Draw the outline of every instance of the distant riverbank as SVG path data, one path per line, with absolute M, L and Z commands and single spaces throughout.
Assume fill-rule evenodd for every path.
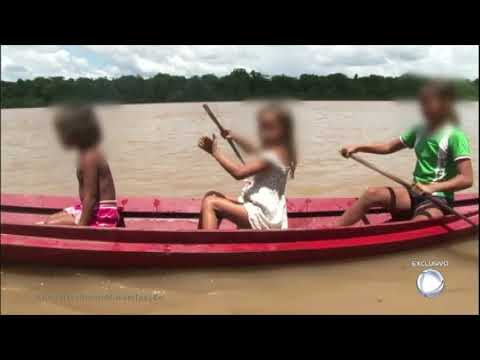
M 349 77 L 343 74 L 334 74 L 322 76 L 311 74 L 304 74 L 298 77 L 293 77 L 282 75 L 268 76 L 254 71 L 248 72 L 243 69 L 237 69 L 225 76 L 208 75 L 188 77 L 165 74 L 158 74 L 149 78 L 138 76 L 124 76 L 112 79 L 104 78 L 91 79 L 87 78 L 67 79 L 60 77 L 43 78 L 39 77 L 32 80 L 18 80 L 14 82 L 1 81 L 1 108 L 20 108 L 43 107 L 62 102 L 89 102 L 123 104 L 135 104 L 185 102 L 238 101 L 278 98 L 286 98 L 302 100 L 368 100 L 390 100 L 410 98 L 414 97 L 419 87 L 426 79 L 407 74 L 397 77 L 386 77 L 377 75 Z M 478 100 L 478 80 L 458 79 L 455 82 L 459 99 L 466 100 Z

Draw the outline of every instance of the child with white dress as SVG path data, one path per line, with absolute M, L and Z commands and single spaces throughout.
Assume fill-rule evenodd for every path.
M 224 138 L 235 141 L 246 153 L 256 154 L 256 158 L 244 165 L 234 162 L 219 150 L 215 136 L 210 137 L 202 137 L 199 141 L 199 147 L 213 156 L 222 167 L 237 180 L 250 178 L 238 199 L 231 199 L 220 193 L 215 191 L 208 192 L 203 198 L 198 229 L 218 229 L 223 217 L 233 222 L 240 228 L 263 230 L 278 229 L 288 229 L 286 194 L 287 179 L 289 175 L 293 178 L 297 162 L 294 132 L 294 120 L 290 111 L 279 104 L 271 104 L 262 108 L 257 114 L 258 132 L 261 147 L 257 147 L 245 138 L 226 130 L 221 134 Z

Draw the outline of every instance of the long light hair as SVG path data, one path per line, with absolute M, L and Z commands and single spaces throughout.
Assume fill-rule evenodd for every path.
M 297 154 L 297 150 L 295 134 L 295 120 L 292 112 L 287 107 L 282 105 L 278 103 L 271 103 L 261 108 L 258 114 L 260 116 L 264 113 L 269 112 L 275 114 L 280 123 L 283 128 L 284 132 L 284 142 L 288 152 L 289 156 L 289 161 L 290 175 L 293 180 L 295 172 L 298 163 Z

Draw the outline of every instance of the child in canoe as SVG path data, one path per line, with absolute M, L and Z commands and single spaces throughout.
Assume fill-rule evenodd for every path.
M 370 208 L 377 206 L 388 208 L 392 213 L 407 212 L 412 220 L 418 220 L 438 218 L 444 216 L 443 212 L 437 205 L 425 198 L 421 194 L 431 194 L 446 205 L 451 205 L 454 199 L 454 192 L 472 187 L 473 181 L 473 173 L 471 161 L 471 153 L 468 139 L 465 133 L 460 129 L 457 116 L 454 107 L 455 97 L 453 85 L 449 82 L 437 81 L 431 81 L 421 89 L 418 98 L 425 122 L 406 132 L 398 138 L 385 143 L 364 145 L 348 146 L 341 149 L 342 156 L 348 157 L 352 154 L 359 152 L 378 154 L 391 154 L 406 148 L 415 149 L 417 160 L 413 176 L 415 191 L 410 192 L 401 187 L 392 188 L 388 187 L 371 188 L 367 190 L 355 204 L 344 213 L 337 223 L 338 226 L 348 226 L 356 223 L 365 215 Z
M 108 164 L 100 147 L 102 136 L 100 125 L 92 108 L 88 106 L 67 106 L 59 111 L 54 118 L 55 129 L 62 145 L 67 149 L 74 149 L 78 151 L 77 177 L 79 185 L 79 195 L 81 203 L 63 210 L 50 216 L 45 223 L 51 225 L 76 225 L 91 226 L 114 227 L 119 225 L 120 217 L 116 202 L 115 188 L 113 178 Z
M 287 180 L 289 173 L 292 178 L 297 164 L 294 136 L 294 120 L 290 111 L 276 103 L 264 107 L 257 113 L 258 131 L 260 147 L 253 145 L 250 141 L 227 130 L 222 133 L 223 138 L 234 140 L 246 153 L 257 155 L 255 159 L 243 165 L 237 164 L 219 150 L 215 136 L 210 137 L 202 137 L 199 141 L 199 147 L 208 153 L 233 177 L 238 180 L 253 177 L 243 189 L 241 195 L 237 200 L 228 198 L 220 193 L 213 191 L 206 194 L 203 199 L 201 209 L 199 224 L 199 229 L 217 229 L 222 219 L 226 218 L 234 223 L 240 228 L 265 229 L 286 229 L 288 225 L 285 193 Z

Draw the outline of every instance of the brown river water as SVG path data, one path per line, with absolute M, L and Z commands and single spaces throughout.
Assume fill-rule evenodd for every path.
M 6 265 L 1 266 L 1 314 L 356 314 L 478 314 L 478 235 L 456 241 L 427 248 L 371 257 L 293 265 L 182 270 L 148 269 L 113 270 Z M 208 190 L 214 189 L 232 195 L 238 194 L 242 184 L 232 179 L 210 158 L 196 147 L 198 136 L 212 133 L 215 129 L 199 103 L 109 106 L 98 109 L 106 132 L 105 144 L 115 179 L 118 194 L 175 197 L 199 197 Z M 300 163 L 294 180 L 289 182 L 288 196 L 358 196 L 367 185 L 391 184 L 388 180 L 353 162 L 340 157 L 337 150 L 344 144 L 384 140 L 400 134 L 419 119 L 418 109 L 412 104 L 391 102 L 300 102 L 291 104 L 297 117 Z M 73 154 L 62 152 L 55 139 L 50 122 L 51 112 L 47 109 L 1 109 L 1 193 L 77 194 Z M 211 103 L 212 108 L 227 128 L 254 135 L 254 114 L 259 104 L 251 102 Z M 424 267 L 414 266 L 415 261 L 444 261 L 448 266 L 435 267 L 445 276 L 446 288 L 441 295 L 430 299 L 422 297 L 416 289 L 416 277 Z M 405 150 L 392 156 L 364 156 L 379 166 L 407 179 L 411 177 L 415 158 L 411 151 Z M 471 138 L 475 173 L 478 174 L 478 103 L 460 103 L 459 110 L 465 129 Z M 222 147 L 231 154 L 228 145 L 222 141 Z M 479 191 L 477 177 L 473 191 Z

